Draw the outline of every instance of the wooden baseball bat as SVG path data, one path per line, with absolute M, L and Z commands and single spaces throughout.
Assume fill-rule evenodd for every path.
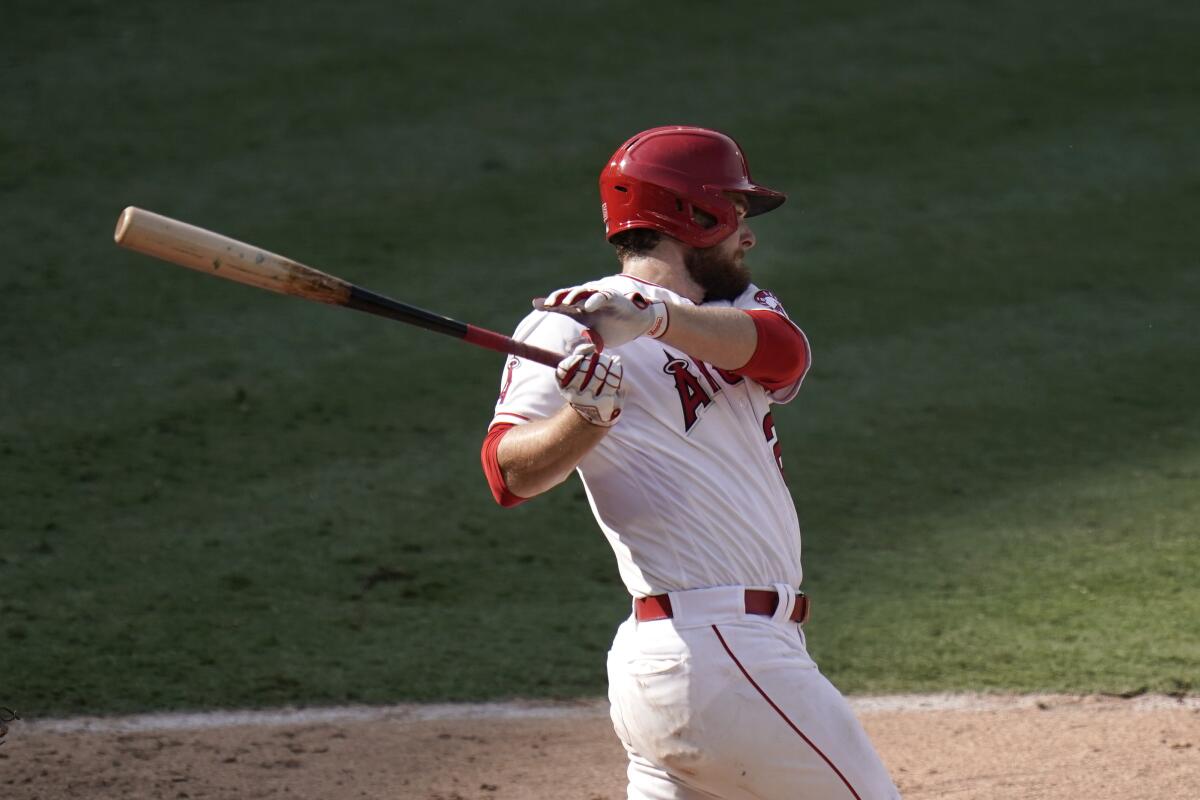
M 279 255 L 208 230 L 130 205 L 120 214 L 114 234 L 115 243 L 123 247 L 188 268 L 273 292 L 355 309 L 462 339 L 477 346 L 522 357 L 553 368 L 563 359 L 562 355 L 515 340 L 507 336 L 397 301 Z

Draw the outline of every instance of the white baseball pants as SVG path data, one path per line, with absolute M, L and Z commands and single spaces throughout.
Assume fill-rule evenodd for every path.
M 801 626 L 787 619 L 795 602 L 792 588 L 778 585 L 781 600 L 773 617 L 744 613 L 744 587 L 725 587 L 669 593 L 674 618 L 640 623 L 632 617 L 620 626 L 607 660 L 613 725 L 628 754 L 628 800 L 897 800 L 900 796 L 862 727 L 837 689 L 821 674 L 807 652 Z

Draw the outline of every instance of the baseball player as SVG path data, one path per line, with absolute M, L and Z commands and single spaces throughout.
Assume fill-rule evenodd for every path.
M 786 196 L 752 182 L 743 152 L 732 138 L 714 130 L 670 125 L 641 132 L 619 147 L 600 175 L 605 230 L 621 261 L 622 273 L 549 293 L 519 325 L 514 338 L 567 354 L 555 371 L 511 356 L 503 369 L 499 399 L 482 451 L 483 468 L 496 500 L 506 508 L 543 493 L 578 471 L 597 522 L 615 552 L 621 577 L 633 598 L 631 615 L 618 629 L 608 660 L 612 722 L 628 754 L 628 797 L 635 800 L 714 798 L 781 798 L 881 800 L 900 797 L 884 766 L 845 701 L 808 656 L 803 629 L 809 600 L 801 591 L 800 530 L 784 477 L 771 405 L 793 399 L 810 364 L 809 342 L 772 293 L 753 285 L 743 257 L 757 242 L 746 220 L 781 206 Z

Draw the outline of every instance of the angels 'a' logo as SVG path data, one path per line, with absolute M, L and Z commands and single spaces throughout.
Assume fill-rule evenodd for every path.
M 662 371 L 673 377 L 682 407 L 685 431 L 689 431 L 696 422 L 702 409 L 712 403 L 712 397 L 705 389 L 698 378 L 689 370 L 690 362 L 677 356 L 664 349 L 667 361 Z
M 787 317 L 788 315 L 779 299 L 770 290 L 759 290 L 754 297 L 755 301 L 762 305 Z
M 521 363 L 519 358 L 514 356 L 507 362 L 505 376 L 499 396 L 498 401 L 504 402 L 512 383 L 514 371 Z

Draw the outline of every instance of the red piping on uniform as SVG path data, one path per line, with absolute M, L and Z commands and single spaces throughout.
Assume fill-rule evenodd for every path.
M 789 320 L 776 312 L 763 309 L 745 310 L 754 322 L 757 333 L 757 342 L 755 350 L 746 364 L 732 372 L 754 380 L 769 390 L 778 390 L 790 386 L 803 377 L 809 367 L 811 359 L 808 342 L 802 331 Z
M 812 750 L 818 754 L 838 776 L 856 800 L 863 800 L 845 776 L 833 763 L 790 719 L 758 684 L 734 654 L 715 623 L 712 628 L 726 652 L 749 682 L 763 698 L 787 724 L 790 728 L 806 742 Z
M 659 288 L 666 288 L 658 284 L 654 283 L 644 279 L 642 279 L 626 273 L 622 273 L 621 277 L 624 277 L 640 283 Z
M 497 416 L 501 416 L 501 415 L 520 419 L 524 421 L 531 421 L 531 418 L 523 415 L 510 412 L 503 411 L 501 412 L 497 412 Z M 513 423 L 507 423 L 496 421 L 489 427 L 489 431 L 498 425 L 512 427 Z
M 498 448 L 503 437 L 515 424 L 498 422 L 490 428 L 482 444 L 481 455 L 482 466 L 490 489 L 496 502 L 503 507 L 507 508 L 515 506 L 523 502 L 527 499 L 516 495 L 509 490 L 498 461 Z

